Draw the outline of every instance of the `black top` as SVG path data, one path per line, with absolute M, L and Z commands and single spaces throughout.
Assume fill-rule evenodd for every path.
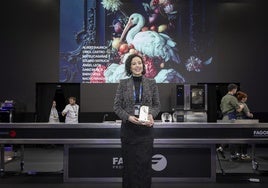
M 142 76 L 137 76 L 139 77 L 133 76 L 134 85 L 135 89 L 135 102 L 136 104 L 141 103 L 140 98 L 139 100 L 140 96 L 140 92 L 141 90 L 140 88 L 142 80 Z

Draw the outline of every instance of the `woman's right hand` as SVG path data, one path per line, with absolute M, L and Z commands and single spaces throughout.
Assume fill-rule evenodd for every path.
M 135 124 L 140 125 L 141 124 L 138 118 L 134 116 L 129 116 L 128 121 L 129 121 Z

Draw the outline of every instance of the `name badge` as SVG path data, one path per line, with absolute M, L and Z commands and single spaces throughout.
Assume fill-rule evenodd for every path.
M 134 108 L 134 114 L 135 116 L 139 116 L 140 110 L 140 105 L 135 105 Z

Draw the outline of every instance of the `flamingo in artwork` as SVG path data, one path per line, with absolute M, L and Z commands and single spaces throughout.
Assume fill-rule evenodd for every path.
M 161 33 L 160 33 L 153 31 L 141 31 L 141 30 L 145 23 L 145 19 L 144 18 L 141 14 L 135 13 L 129 17 L 129 18 L 128 22 L 123 31 L 121 36 L 120 41 L 122 41 L 126 34 L 126 40 L 129 45 L 132 44 L 136 50 L 149 57 L 160 57 L 166 62 L 171 60 L 177 63 L 180 63 L 180 59 L 178 54 L 176 51 L 176 42 L 173 41 L 168 35 Z

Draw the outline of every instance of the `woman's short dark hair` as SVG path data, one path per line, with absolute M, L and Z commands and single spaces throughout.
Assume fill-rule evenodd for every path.
M 133 58 L 138 57 L 141 59 L 143 66 L 143 70 L 142 74 L 144 75 L 146 72 L 145 65 L 142 57 L 136 54 L 132 54 L 128 56 L 125 62 L 125 69 L 127 76 L 133 75 L 132 74 L 132 73 L 130 69 L 131 67 L 131 62 Z

